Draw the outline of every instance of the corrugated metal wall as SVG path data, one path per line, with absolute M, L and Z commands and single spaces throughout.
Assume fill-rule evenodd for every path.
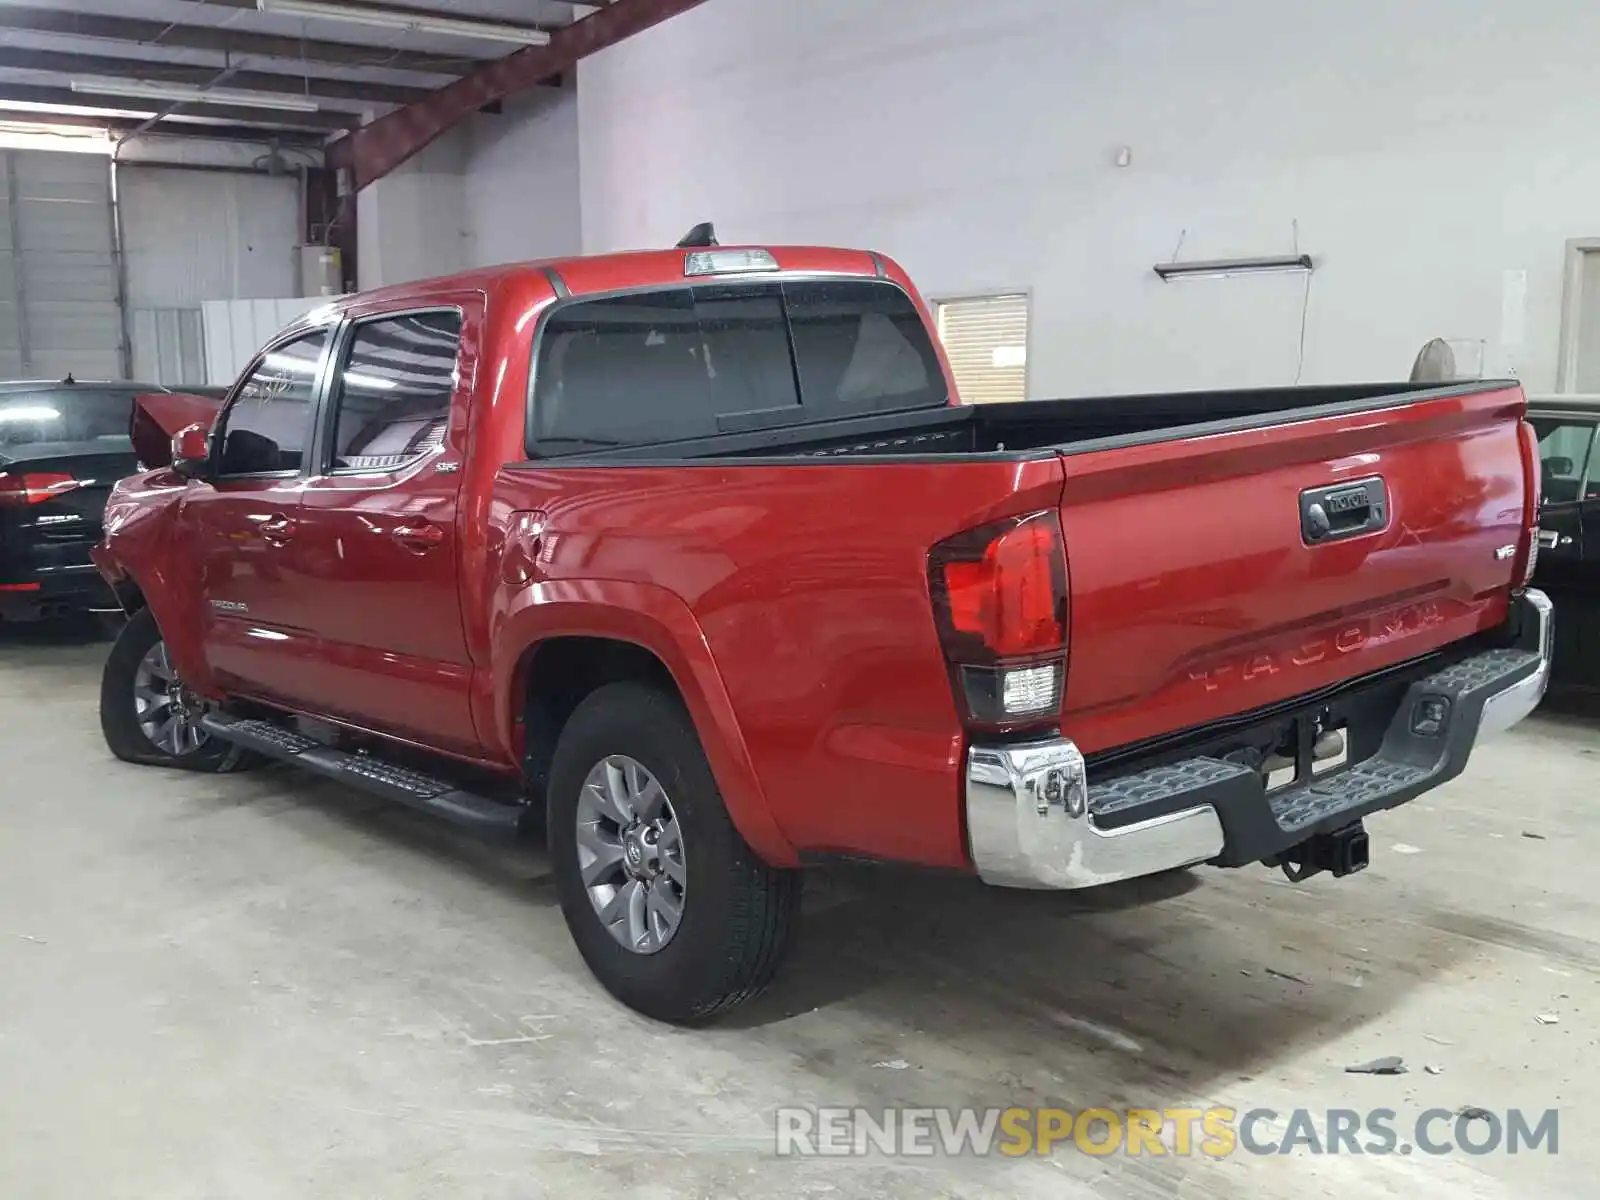
M 296 249 L 300 227 L 298 178 L 129 165 L 119 168 L 118 183 L 134 376 L 143 381 L 177 385 L 210 383 L 203 332 L 202 304 L 213 301 L 252 300 L 291 296 L 297 291 Z
M 26 150 L 0 151 L 0 347 L 0 378 L 55 378 L 71 373 L 81 379 L 115 379 L 123 374 L 117 269 L 113 250 L 109 164 L 103 156 Z

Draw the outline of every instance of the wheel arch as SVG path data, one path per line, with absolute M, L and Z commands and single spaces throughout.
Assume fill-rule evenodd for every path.
M 526 596 L 500 620 L 492 658 L 496 665 L 494 689 L 495 738 L 515 756 L 533 786 L 542 789 L 548 782 L 549 757 L 567 717 L 596 687 L 630 678 L 650 682 L 674 693 L 688 712 L 736 829 L 764 860 L 775 866 L 797 866 L 798 854 L 771 816 L 731 703 L 698 623 L 681 599 L 653 585 L 585 581 L 581 584 L 543 583 L 537 597 Z

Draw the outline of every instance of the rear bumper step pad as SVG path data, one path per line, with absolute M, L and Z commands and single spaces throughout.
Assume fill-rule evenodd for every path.
M 1529 589 L 1515 603 L 1505 648 L 1487 650 L 1412 682 L 1394 704 L 1375 754 L 1271 792 L 1258 769 L 1203 755 L 1157 765 L 1108 780 L 1094 780 L 1079 749 L 1067 738 L 969 748 L 965 799 L 968 843 L 978 874 L 992 884 L 1033 888 L 1082 888 L 1203 862 L 1226 867 L 1281 861 L 1312 840 L 1348 830 L 1368 814 L 1398 806 L 1460 774 L 1478 738 L 1511 727 L 1536 708 L 1548 684 L 1552 641 L 1552 605 L 1542 593 Z
M 234 718 L 223 714 L 209 714 L 201 720 L 203 728 L 214 737 L 278 761 L 282 761 L 355 788 L 433 814 L 451 822 L 484 833 L 516 833 L 527 810 L 522 806 L 506 804 L 460 788 L 452 783 L 370 754 L 337 750 L 276 723 L 267 720 Z

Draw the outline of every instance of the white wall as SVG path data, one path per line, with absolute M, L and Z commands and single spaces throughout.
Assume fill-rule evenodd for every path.
M 468 265 L 481 266 L 578 254 L 582 249 L 579 161 L 578 104 L 576 90 L 537 89 L 506 102 L 503 113 L 478 115 L 468 126 L 467 179 L 465 202 Z
M 537 89 L 508 101 L 500 114 L 480 114 L 443 137 L 395 172 L 360 192 L 358 199 L 358 267 L 362 289 L 452 273 L 473 267 L 580 253 L 583 247 L 580 220 L 578 106 L 574 90 Z
M 1294 238 L 1319 261 L 1306 308 L 1304 382 L 1403 377 L 1429 337 L 1486 338 L 1489 371 L 1518 370 L 1534 390 L 1553 390 L 1564 239 L 1600 235 L 1600 157 L 1593 149 L 1600 108 L 1593 47 L 1600 42 L 1600 7 L 1577 0 L 1343 0 L 1198 2 L 1194 0 L 919 0 L 913 7 L 892 0 L 714 0 L 589 60 L 580 69 L 582 223 L 586 250 L 669 244 L 697 220 L 714 219 L 724 240 L 867 245 L 898 257 L 931 295 L 1029 287 L 1034 297 L 1030 390 L 1034 396 L 1293 381 L 1297 371 L 1305 282 L 1296 276 L 1163 284 L 1150 271 L 1182 242 L 1185 259 L 1288 251 Z M 1506 312 L 1507 272 L 1527 271 L 1526 312 Z M 1114 166 L 1118 147 L 1131 147 L 1131 166 Z
M 357 257 L 358 285 L 362 290 L 452 273 L 466 266 L 465 188 L 464 175 L 467 140 L 466 129 L 459 128 L 442 137 L 386 177 L 357 193 Z

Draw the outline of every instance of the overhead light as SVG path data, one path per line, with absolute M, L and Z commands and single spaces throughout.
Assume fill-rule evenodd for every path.
M 70 153 L 111 154 L 116 144 L 105 129 L 43 123 L 10 121 L 0 118 L 0 149 L 36 149 Z
M 1309 273 L 1315 268 L 1311 255 L 1245 258 L 1157 264 L 1153 269 L 1162 279 L 1220 277 L 1245 274 L 1281 273 Z
M 349 5 L 329 0 L 256 0 L 260 12 L 345 22 L 406 31 L 510 42 L 538 46 L 547 45 L 551 36 L 543 30 L 509 23 L 450 17 L 411 10 Z
M 224 89 L 203 89 L 197 86 L 127 80 L 94 78 L 72 80 L 70 86 L 74 93 L 136 98 L 157 101 L 226 105 L 298 112 L 318 112 L 321 105 L 305 96 Z
M 145 106 L 114 107 L 91 101 L 75 104 L 0 99 L 0 109 L 6 112 L 35 113 L 45 116 L 89 117 L 101 120 L 109 118 L 126 117 L 140 119 L 156 115 Z

